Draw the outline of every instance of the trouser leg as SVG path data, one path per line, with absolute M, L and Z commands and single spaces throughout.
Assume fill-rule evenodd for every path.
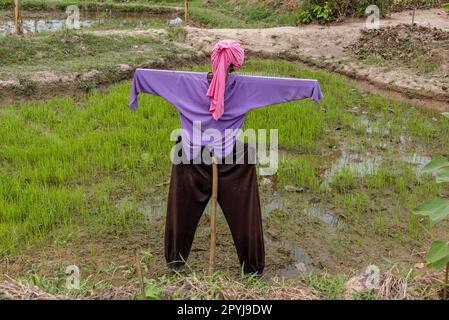
M 168 199 L 165 234 L 165 257 L 168 264 L 174 267 L 181 265 L 188 258 L 199 220 L 211 196 L 211 181 L 210 174 L 199 165 L 186 164 L 172 165 L 172 171 Z
M 258 187 L 257 181 L 256 168 L 255 164 L 237 164 L 233 165 L 222 165 L 219 175 L 218 201 L 223 211 L 231 231 L 239 259 L 245 273 L 255 273 L 262 274 L 265 264 L 265 258 L 263 234 L 262 220 Z

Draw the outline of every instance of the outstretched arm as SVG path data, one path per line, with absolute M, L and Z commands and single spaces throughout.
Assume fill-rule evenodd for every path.
M 245 110 L 247 112 L 253 109 L 272 105 L 282 103 L 309 98 L 318 103 L 323 97 L 318 80 L 287 78 L 264 77 L 254 76 L 239 76 L 239 89 L 241 105 Z
M 175 106 L 179 111 L 183 111 L 187 105 L 195 105 L 196 99 L 201 98 L 197 92 L 201 92 L 200 88 L 201 84 L 201 77 L 204 77 L 203 73 L 174 71 L 147 69 L 137 69 L 134 75 L 130 97 L 130 109 L 133 111 L 137 109 L 138 105 L 138 97 L 139 93 L 146 93 L 159 96 Z

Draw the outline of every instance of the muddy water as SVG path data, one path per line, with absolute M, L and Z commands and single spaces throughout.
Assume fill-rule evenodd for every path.
M 325 170 L 322 187 L 329 189 L 331 184 L 335 182 L 336 176 L 344 170 L 351 174 L 354 177 L 363 177 L 375 174 L 380 168 L 382 164 L 386 159 L 380 154 L 369 152 L 350 152 L 344 147 L 338 152 L 339 156 L 334 159 L 331 164 L 330 167 Z M 400 153 L 400 161 L 413 166 L 417 176 L 420 176 L 422 169 L 427 163 L 431 161 L 431 157 L 417 153 L 409 154 L 405 153 L 402 147 L 406 145 L 410 140 L 410 138 L 402 134 L 400 137 L 401 148 Z M 376 130 L 368 126 L 367 131 L 368 134 Z M 388 149 L 388 144 L 382 144 L 379 146 L 386 150 Z
M 25 34 L 29 33 L 50 32 L 54 32 L 65 28 L 66 21 L 61 19 L 23 19 L 23 30 Z M 15 26 L 13 21 L 9 20 L 0 21 L 0 35 L 4 35 L 11 34 L 15 33 Z M 80 20 L 80 27 L 85 28 L 89 27 L 93 24 L 91 20 Z
M 321 270 L 315 266 L 312 259 L 309 255 L 306 250 L 298 246 L 294 246 L 291 251 L 291 263 L 282 268 L 278 270 L 277 275 L 281 277 L 288 278 L 292 278 L 304 276 L 312 273 L 317 273 Z M 276 244 L 271 243 L 271 245 L 278 246 L 287 246 L 289 245 L 281 242 Z
M 330 184 L 334 182 L 337 175 L 344 169 L 351 173 L 354 176 L 359 177 L 363 177 L 375 173 L 379 168 L 382 162 L 382 157 L 374 154 L 368 153 L 362 154 L 352 153 L 342 150 L 341 155 L 331 166 L 330 169 L 326 170 L 324 176 L 323 187 L 329 187 Z
M 269 215 L 274 212 L 283 210 L 284 206 L 285 205 L 283 200 L 279 197 L 269 202 L 263 203 L 262 206 L 262 213 L 264 216 Z
M 423 156 L 415 153 L 411 155 L 405 155 L 401 157 L 402 162 L 408 163 L 413 165 L 417 165 L 419 168 L 419 170 L 418 171 L 428 163 L 430 162 L 432 158 L 427 156 Z
M 149 14 L 147 13 L 131 13 L 109 12 L 80 12 L 80 29 L 102 26 L 113 26 L 115 29 L 121 26 L 138 27 L 146 27 L 152 24 L 160 26 L 167 24 L 171 16 Z M 67 15 L 63 12 L 41 12 L 37 13 L 24 11 L 22 14 L 23 27 L 24 33 L 55 32 L 67 28 Z M 5 11 L 0 11 L 0 36 L 15 33 L 15 26 L 10 13 Z
M 313 206 L 305 210 L 306 215 L 310 218 L 315 219 L 316 219 L 329 226 L 335 228 L 344 228 L 346 225 L 344 221 L 337 216 L 331 211 L 317 206 Z

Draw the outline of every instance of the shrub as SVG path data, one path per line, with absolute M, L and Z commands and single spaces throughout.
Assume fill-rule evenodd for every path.
M 337 0 L 305 0 L 302 5 L 297 20 L 300 23 L 309 23 L 313 21 L 316 21 L 320 23 L 325 23 L 345 17 L 361 17 L 365 15 L 366 8 L 371 5 L 375 5 L 379 7 L 382 16 L 386 15 L 393 9 L 410 8 L 414 6 L 432 6 L 437 5 L 441 2 L 438 0 Z M 449 4 L 443 4 L 443 7 L 447 7 L 449 10 Z

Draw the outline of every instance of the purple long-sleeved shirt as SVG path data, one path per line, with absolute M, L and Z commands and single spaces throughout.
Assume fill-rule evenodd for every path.
M 130 98 L 130 107 L 133 112 L 138 106 L 137 99 L 139 93 L 146 93 L 160 96 L 176 107 L 180 114 L 182 130 L 182 138 L 183 148 L 190 159 L 197 156 L 202 146 L 207 146 L 214 152 L 217 157 L 223 158 L 232 152 L 236 137 L 243 125 L 246 113 L 256 108 L 308 98 L 316 102 L 320 101 L 323 97 L 318 81 L 312 80 L 289 78 L 279 78 L 230 74 L 226 84 L 223 116 L 218 120 L 214 120 L 209 110 L 210 102 L 206 95 L 209 85 L 206 72 L 189 72 L 143 69 L 137 69 L 133 80 Z

